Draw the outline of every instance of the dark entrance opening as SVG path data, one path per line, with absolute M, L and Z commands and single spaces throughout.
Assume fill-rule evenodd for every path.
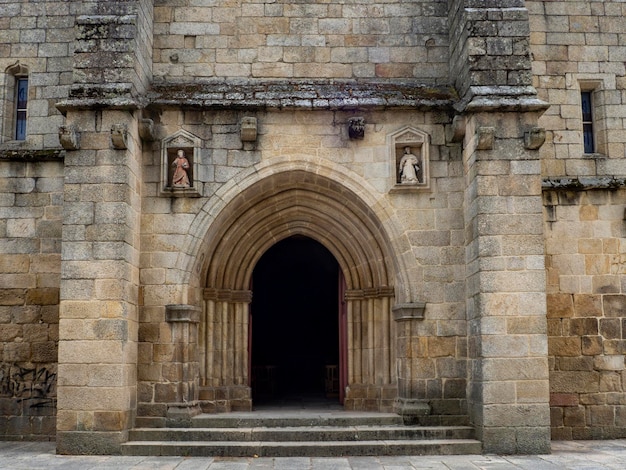
M 332 401 L 339 402 L 339 266 L 332 254 L 321 244 L 307 237 L 298 236 L 286 239 L 273 246 L 260 259 L 253 272 L 253 298 L 251 308 L 251 382 L 254 405 L 281 402 L 286 403 Z

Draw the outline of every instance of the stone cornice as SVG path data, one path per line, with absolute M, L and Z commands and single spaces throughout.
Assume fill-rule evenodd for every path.
M 66 153 L 64 149 L 53 149 L 39 150 L 15 148 L 0 148 L 0 161 L 21 161 L 28 162 L 51 161 L 63 161 Z
M 346 110 L 370 108 L 406 108 L 417 109 L 450 108 L 458 98 L 453 88 L 446 86 L 431 86 L 408 82 L 316 81 L 300 81 L 296 80 L 284 81 L 231 80 L 187 83 L 171 83 L 153 84 L 146 101 L 155 106 L 185 106 L 211 108 L 250 109 L 277 109 Z
M 578 177 L 574 178 L 570 177 L 544 178 L 542 182 L 542 190 L 581 191 L 597 189 L 603 189 L 614 190 L 626 188 L 626 177 L 604 176 L 606 177 Z
M 537 93 L 535 88 L 530 86 L 475 86 L 470 88 L 464 97 L 453 105 L 458 112 L 466 113 L 487 112 L 543 112 L 548 109 L 550 105 L 537 97 Z

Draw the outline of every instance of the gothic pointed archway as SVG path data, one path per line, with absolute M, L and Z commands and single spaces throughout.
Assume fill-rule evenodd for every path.
M 224 409 L 249 409 L 251 405 L 248 310 L 253 293 L 250 289 L 253 271 L 263 254 L 280 241 L 296 236 L 315 240 L 332 254 L 345 278 L 347 363 L 345 407 L 349 409 L 391 409 L 396 390 L 395 359 L 391 313 L 394 291 L 395 259 L 382 223 L 371 208 L 356 194 L 332 179 L 309 171 L 294 170 L 274 174 L 251 185 L 234 198 L 219 212 L 207 235 L 204 299 L 204 317 L 200 326 L 201 396 L 222 398 Z

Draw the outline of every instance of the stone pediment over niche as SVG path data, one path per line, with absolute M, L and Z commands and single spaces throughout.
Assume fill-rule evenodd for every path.
M 391 179 L 391 191 L 412 191 L 430 189 L 429 166 L 429 135 L 425 132 L 415 128 L 407 126 L 387 136 Z
M 185 130 L 181 130 L 163 139 L 161 143 L 161 195 L 172 197 L 200 197 L 202 192 L 202 184 L 197 177 L 199 175 L 201 139 Z

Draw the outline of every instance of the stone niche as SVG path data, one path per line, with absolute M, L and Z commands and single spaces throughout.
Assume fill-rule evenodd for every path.
M 391 167 L 391 191 L 412 191 L 430 189 L 429 166 L 429 135 L 423 131 L 410 127 L 406 127 L 388 136 L 389 159 Z
M 181 130 L 162 140 L 161 151 L 161 195 L 172 197 L 201 197 L 202 186 L 197 177 L 199 173 L 201 139 L 186 131 Z

